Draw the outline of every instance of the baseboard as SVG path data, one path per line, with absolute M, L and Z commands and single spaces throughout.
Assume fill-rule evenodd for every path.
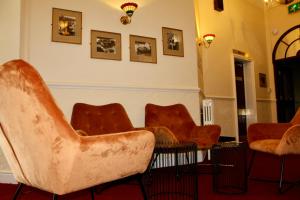
M 17 184 L 17 182 L 14 177 L 12 173 L 6 172 L 0 172 L 0 183 L 16 184 Z

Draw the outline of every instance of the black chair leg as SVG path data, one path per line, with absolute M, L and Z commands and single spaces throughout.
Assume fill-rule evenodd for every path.
M 91 195 L 91 199 L 94 200 L 94 187 L 91 187 L 90 189 Z
M 14 195 L 12 200 L 17 200 L 17 198 L 24 185 L 25 184 L 19 183 Z
M 146 192 L 143 182 L 142 177 L 144 176 L 141 174 L 142 175 L 137 175 L 137 177 L 140 187 L 141 191 L 143 195 L 144 200 L 147 200 L 147 196 Z
M 57 194 L 53 194 L 53 200 L 58 200 L 58 195 Z
M 254 161 L 254 159 L 256 155 L 256 151 L 252 150 L 251 149 L 251 154 L 249 164 L 247 171 L 247 176 L 249 177 L 251 172 Z
M 282 156 L 281 158 L 281 162 L 280 160 L 281 164 L 280 176 L 279 185 L 279 193 L 284 193 L 283 184 L 284 175 L 285 161 L 285 156 Z

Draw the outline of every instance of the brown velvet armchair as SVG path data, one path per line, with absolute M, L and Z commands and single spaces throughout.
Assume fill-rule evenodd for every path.
M 288 123 L 259 123 L 251 124 L 248 129 L 248 139 L 249 147 L 252 151 L 252 155 L 250 160 L 249 171 L 248 173 L 250 174 L 256 153 L 257 152 L 262 152 L 278 156 L 281 160 L 281 166 L 279 182 L 279 192 L 283 193 L 285 189 L 284 186 L 284 175 L 285 159 L 287 155 L 292 154 L 300 154 L 300 108 L 299 108 L 292 120 Z
M 215 125 L 197 126 L 193 120 L 185 106 L 182 104 L 176 104 L 167 106 L 163 106 L 152 104 L 147 104 L 145 108 L 145 127 L 151 127 L 156 137 L 156 142 L 167 142 L 190 141 L 195 142 L 198 146 L 199 149 L 206 149 L 210 148 L 217 143 L 219 138 L 221 129 L 219 125 Z
M 139 173 L 143 173 L 146 169 L 151 158 L 154 146 L 155 139 L 152 133 L 144 130 L 124 132 L 120 132 L 112 134 L 85 136 L 81 136 L 69 125 L 61 111 L 56 104 L 47 87 L 38 73 L 31 65 L 21 60 L 14 60 L 0 66 L 0 143 L 5 156 L 17 181 L 20 183 L 14 199 L 16 199 L 23 184 L 34 187 L 53 193 L 54 195 L 53 199 L 57 199 L 57 195 L 61 195 L 84 189 L 89 188 L 102 183 L 108 182 Z

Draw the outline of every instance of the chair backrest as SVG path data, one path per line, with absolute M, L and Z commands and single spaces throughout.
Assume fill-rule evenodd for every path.
M 81 130 L 85 131 L 89 135 L 93 135 L 113 133 L 120 132 L 129 131 L 133 129 L 133 126 L 123 106 L 119 103 L 115 103 L 104 105 L 98 105 L 100 106 L 86 104 L 82 103 L 76 103 L 73 107 L 72 115 L 71 120 L 71 124 L 75 130 Z
M 168 128 L 172 131 L 179 141 L 182 140 L 188 140 L 190 137 L 192 130 L 196 125 L 193 120 L 185 106 L 182 104 L 177 104 L 165 106 L 163 106 L 152 104 L 147 104 L 145 108 L 145 126 L 149 127 L 154 126 L 164 126 Z
M 294 124 L 292 125 L 300 124 L 300 106 L 297 110 L 297 111 L 294 116 L 290 123 Z
M 67 163 L 73 159 L 72 154 L 73 141 L 77 139 L 77 136 L 72 128 L 65 119 L 63 114 L 56 104 L 47 87 L 36 70 L 29 64 L 21 60 L 16 60 L 6 63 L 0 67 L 0 141 L 3 152 L 17 181 L 40 188 L 45 184 L 49 188 L 59 187 L 61 182 L 58 177 L 63 173 L 72 167 L 72 162 Z M 67 150 L 70 157 L 63 156 Z M 61 161 L 66 161 L 63 166 Z M 63 148 L 63 146 L 68 146 L 68 148 Z M 49 175 L 52 176 L 50 181 Z

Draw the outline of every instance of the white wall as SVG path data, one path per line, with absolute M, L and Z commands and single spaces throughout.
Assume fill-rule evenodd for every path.
M 273 77 L 274 71 L 272 61 L 272 56 L 271 56 L 275 45 L 278 40 L 282 34 L 283 34 L 288 30 L 293 27 L 300 24 L 300 12 L 295 13 L 291 14 L 288 14 L 287 6 L 285 5 L 279 5 L 281 6 L 276 6 L 268 8 L 266 8 L 266 32 L 268 56 L 268 63 L 269 61 L 268 69 L 270 76 L 269 82 L 272 90 L 275 91 L 274 80 L 274 75 Z M 271 94 L 273 101 L 273 106 L 272 110 L 273 114 L 273 121 L 277 121 L 277 114 L 275 110 L 276 110 L 276 96 L 275 92 L 272 92 Z
M 271 42 L 269 45 L 272 54 L 272 52 L 274 47 L 279 37 L 289 29 L 295 26 L 300 24 L 300 12 L 297 12 L 292 14 L 288 14 L 288 6 L 276 6 L 270 8 L 266 10 L 267 24 L 267 33 L 270 38 Z M 294 3 L 298 1 L 293 2 Z
M 7 61 L 12 59 L 19 58 L 20 42 L 20 15 L 21 1 L 19 0 L 0 0 L 0 23 L 1 27 L 0 36 L 0 63 L 3 63 Z
M 12 59 L 19 58 L 20 56 L 20 20 L 21 0 L 0 0 L 0 23 L 1 27 L 0 36 L 0 64 Z M 7 183 L 13 183 L 14 181 L 11 174 L 9 174 L 10 170 L 2 151 L 0 147 L 0 182 Z
M 217 36 L 209 48 L 203 48 L 200 55 L 202 59 L 203 81 L 203 89 L 206 97 L 214 99 L 216 108 L 219 112 L 215 113 L 216 123 L 222 125 L 222 135 L 229 136 L 236 136 L 237 125 L 235 119 L 236 112 L 235 105 L 236 98 L 235 93 L 235 83 L 234 68 L 232 59 L 233 55 L 233 49 L 239 50 L 247 53 L 254 64 L 255 79 L 256 93 L 257 98 L 262 99 L 270 99 L 267 89 L 258 88 L 258 73 L 266 73 L 269 77 L 268 70 L 265 30 L 264 11 L 263 2 L 251 0 L 224 0 L 224 11 L 220 12 L 214 10 L 213 1 L 202 0 L 198 0 L 199 18 L 198 30 L 201 36 L 207 33 L 213 33 Z
M 70 3 L 66 0 L 53 0 L 49 1 L 27 0 L 25 13 L 26 25 L 24 32 L 27 37 L 23 39 L 28 41 L 24 48 L 28 52 L 24 52 L 25 59 L 34 65 L 40 72 L 50 87 L 58 85 L 55 89 L 56 98 L 65 106 L 61 107 L 70 118 L 72 104 L 79 100 L 96 104 L 109 103 L 113 101 L 127 104 L 126 110 L 130 113 L 144 113 L 136 110 L 143 108 L 145 103 L 153 100 L 144 97 L 150 92 L 159 97 L 153 99 L 156 103 L 165 104 L 180 102 L 187 104 L 195 119 L 199 124 L 198 87 L 195 40 L 195 25 L 193 1 L 167 0 L 135 1 L 140 5 L 132 19 L 132 23 L 126 26 L 121 24 L 119 19 L 123 12 L 119 7 L 122 1 L 107 4 L 100 0 L 91 0 L 87 2 L 79 0 L 75 0 Z M 82 45 L 51 42 L 51 19 L 53 7 L 81 11 L 83 19 L 83 34 Z M 90 29 L 122 33 L 122 61 L 94 59 L 90 59 Z M 157 64 L 134 62 L 129 62 L 129 34 L 153 37 L 157 39 Z M 184 40 L 184 57 L 166 56 L 162 55 L 162 26 L 183 30 Z M 131 119 L 136 126 L 143 126 L 144 115 L 133 115 Z M 117 94 L 116 98 L 105 95 L 107 88 L 113 87 L 113 92 Z M 74 86 L 81 91 L 73 95 L 68 91 L 69 86 Z M 93 98 L 86 98 L 85 89 L 95 91 Z M 132 87 L 139 95 L 122 94 Z M 161 89 L 170 94 L 159 96 Z M 191 99 L 185 100 L 186 93 L 193 95 Z M 178 14 L 184 12 L 184 15 Z

